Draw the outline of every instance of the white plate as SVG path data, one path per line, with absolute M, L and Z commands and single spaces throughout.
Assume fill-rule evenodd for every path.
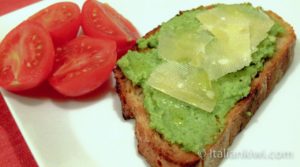
M 60 101 L 46 97 L 37 98 L 20 96 L 1 90 L 6 101 L 17 123 L 39 166 L 52 167 L 101 166 L 109 167 L 118 166 L 125 166 L 138 167 L 147 166 L 142 157 L 138 155 L 134 133 L 134 121 L 124 121 L 121 115 L 120 102 L 113 88 L 113 78 L 111 84 L 102 89 L 103 93 L 88 99 Z M 259 110 L 247 127 L 236 139 L 231 149 L 231 156 L 223 161 L 221 167 L 254 166 L 271 166 L 275 167 L 284 166 L 294 167 L 300 165 L 300 125 L 299 121 L 300 95 L 300 69 L 298 65 L 300 61 L 300 55 L 299 40 L 297 42 L 294 62 L 285 76 Z M 107 2 L 135 24 L 139 31 L 143 34 L 172 17 L 179 11 L 218 2 L 243 2 L 238 0 L 232 1 L 184 0 L 124 0 L 120 1 L 112 0 Z M 299 1 L 287 0 L 283 2 L 271 1 L 253 1 L 252 3 L 276 12 L 293 25 L 298 35 L 300 35 Z M 0 39 L 2 39 L 9 30 L 35 12 L 57 1 L 47 1 L 40 2 L 4 16 L 0 17 Z M 84 0 L 77 0 L 77 4 L 82 4 Z

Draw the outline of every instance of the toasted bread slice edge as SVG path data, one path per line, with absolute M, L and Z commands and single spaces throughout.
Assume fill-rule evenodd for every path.
M 147 112 L 143 105 L 143 94 L 142 89 L 137 86 L 134 86 L 124 75 L 121 70 L 117 67 L 114 70 L 116 82 L 116 90 L 121 100 L 123 115 L 125 119 L 136 118 L 136 127 L 135 131 L 137 139 L 139 153 L 143 155 L 149 164 L 153 167 L 157 167 L 161 166 L 166 167 L 179 167 L 196 166 L 215 167 L 219 165 L 223 157 L 215 157 L 210 154 L 213 151 L 224 151 L 229 147 L 238 133 L 244 128 L 251 118 L 248 113 L 255 114 L 258 108 L 264 100 L 270 93 L 276 84 L 283 76 L 292 60 L 295 41 L 296 37 L 293 28 L 280 17 L 280 16 L 271 11 L 266 12 L 273 18 L 279 22 L 286 31 L 284 35 L 278 39 L 277 46 L 277 50 L 274 56 L 265 63 L 264 68 L 255 79 L 251 82 L 251 90 L 248 96 L 237 103 L 228 113 L 226 126 L 214 144 L 206 147 L 206 153 L 202 158 L 195 154 L 183 151 L 178 145 L 169 143 L 168 141 L 164 140 L 162 136 L 154 130 L 149 127 L 149 117 Z M 159 26 L 145 35 L 146 38 L 158 31 L 160 27 Z

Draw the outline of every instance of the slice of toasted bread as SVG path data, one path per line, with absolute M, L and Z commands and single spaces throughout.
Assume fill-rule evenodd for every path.
M 222 151 L 227 149 L 232 143 L 236 135 L 244 128 L 251 118 L 248 113 L 250 112 L 254 114 L 263 101 L 270 93 L 278 81 L 282 78 L 293 58 L 293 51 L 296 37 L 293 28 L 279 16 L 271 11 L 267 11 L 268 15 L 274 19 L 285 29 L 285 33 L 277 40 L 277 49 L 274 56 L 270 59 L 266 61 L 263 69 L 256 78 L 252 80 L 250 94 L 238 102 L 229 112 L 226 118 L 226 124 L 224 129 L 215 142 L 215 143 L 206 147 L 206 154 L 200 157 L 200 156 L 193 153 L 183 151 L 178 145 L 172 144 L 162 138 L 163 137 L 149 126 L 149 118 L 148 113 L 144 107 L 143 102 L 143 92 L 141 88 L 132 84 L 125 76 L 117 66 L 114 70 L 116 81 L 116 89 L 122 104 L 123 116 L 125 119 L 136 118 L 136 126 L 135 130 L 138 143 L 138 152 L 143 155 L 149 164 L 153 167 L 195 167 L 215 167 L 219 165 L 223 157 L 218 157 L 210 156 L 210 151 Z M 145 35 L 145 39 L 158 31 L 160 27 L 159 26 Z M 134 50 L 142 51 L 136 47 Z

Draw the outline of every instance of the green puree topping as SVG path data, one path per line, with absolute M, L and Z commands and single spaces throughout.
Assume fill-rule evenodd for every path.
M 144 52 L 130 51 L 122 58 L 117 63 L 127 78 L 131 80 L 134 84 L 142 87 L 144 95 L 144 105 L 149 113 L 150 119 L 150 126 L 162 135 L 165 139 L 171 143 L 175 143 L 181 146 L 183 150 L 193 152 L 200 155 L 206 145 L 214 143 L 216 138 L 223 129 L 225 124 L 226 115 L 235 104 L 235 103 L 249 94 L 251 81 L 263 67 L 265 60 L 274 54 L 276 45 L 276 37 L 284 31 L 278 23 L 275 23 L 269 32 L 267 37 L 257 46 L 257 51 L 252 54 L 252 61 L 250 65 L 236 72 L 230 73 L 216 80 L 212 81 L 213 86 L 216 90 L 217 100 L 214 110 L 210 113 L 167 95 L 147 85 L 147 80 L 155 68 L 166 61 L 159 56 L 157 47 L 158 43 L 159 32 L 146 39 L 143 38 L 138 41 L 138 47 L 141 49 L 149 49 Z M 162 28 L 171 28 L 177 26 L 187 26 L 196 27 L 201 25 L 196 16 L 205 9 L 198 9 L 191 11 L 185 12 L 181 15 L 174 18 L 162 25 Z M 168 82 L 168 77 L 165 81 Z

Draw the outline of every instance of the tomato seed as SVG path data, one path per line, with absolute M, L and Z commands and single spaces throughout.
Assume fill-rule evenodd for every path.
M 33 35 L 32 38 L 33 42 L 37 37 L 37 35 Z
M 113 31 L 109 30 L 105 30 L 105 33 L 109 34 L 113 34 Z
M 36 53 L 36 57 L 39 58 L 41 55 L 41 53 Z
M 72 78 L 74 75 L 74 73 L 71 73 L 67 75 L 68 78 Z
M 101 55 L 95 55 L 96 60 L 97 59 L 100 59 L 101 57 Z
M 37 50 L 41 50 L 42 48 L 42 44 L 39 44 L 36 48 Z
M 59 53 L 61 53 L 63 50 L 63 48 L 59 47 L 57 49 L 56 47 L 56 52 Z
M 27 62 L 26 65 L 29 69 L 31 67 L 31 63 L 29 62 Z

